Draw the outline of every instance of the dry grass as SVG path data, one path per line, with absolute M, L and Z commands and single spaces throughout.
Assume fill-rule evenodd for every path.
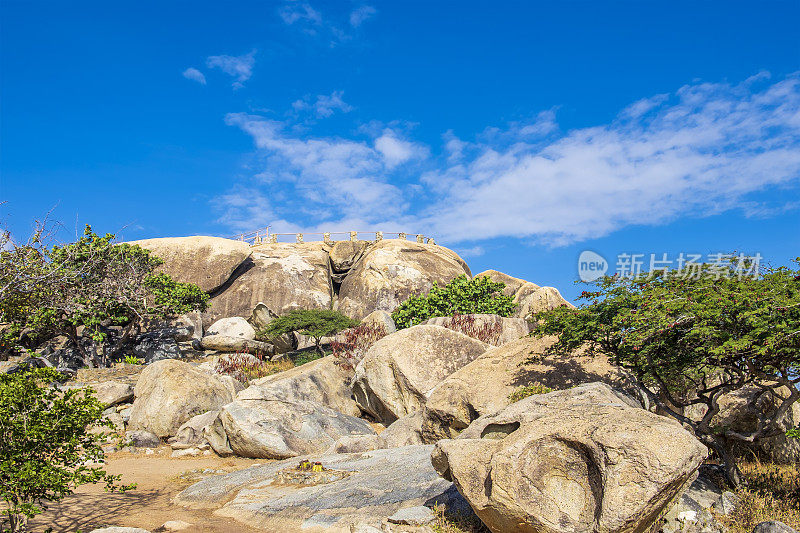
M 742 463 L 740 467 L 748 486 L 735 491 L 741 500 L 737 507 L 729 517 L 720 517 L 721 522 L 733 533 L 750 533 L 758 523 L 770 520 L 778 520 L 795 529 L 800 529 L 800 479 L 796 465 L 779 465 L 755 461 Z
M 489 529 L 474 515 L 468 516 L 464 516 L 457 514 L 447 513 L 446 508 L 442 505 L 435 505 L 433 511 L 436 516 L 436 520 L 431 526 L 435 533 L 490 533 Z
M 217 373 L 230 375 L 244 383 L 294 368 L 294 363 L 288 359 L 282 359 L 274 362 L 264 358 L 260 355 L 254 355 L 242 353 L 235 353 L 224 356 L 217 360 L 216 369 Z
M 534 395 L 550 393 L 554 390 L 537 382 L 529 385 L 519 387 L 507 397 L 510 403 L 514 403 L 530 396 Z

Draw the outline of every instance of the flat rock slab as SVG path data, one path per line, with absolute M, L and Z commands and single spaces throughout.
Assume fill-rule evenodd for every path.
M 188 507 L 217 509 L 215 514 L 232 518 L 248 525 L 273 531 L 314 533 L 320 531 L 349 533 L 351 524 L 380 527 L 381 521 L 402 509 L 440 504 L 459 512 L 470 513 L 470 508 L 451 483 L 439 477 L 431 465 L 430 454 L 434 446 L 409 446 L 352 454 L 330 454 L 306 457 L 311 461 L 322 463 L 323 467 L 336 475 L 319 476 L 319 484 L 287 483 L 303 458 L 294 458 L 207 479 L 189 487 L 176 496 L 175 503 Z

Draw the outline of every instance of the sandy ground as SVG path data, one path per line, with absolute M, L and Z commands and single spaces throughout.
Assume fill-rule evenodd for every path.
M 137 488 L 124 494 L 107 493 L 101 485 L 81 486 L 75 494 L 52 506 L 30 523 L 31 531 L 43 532 L 50 526 L 54 532 L 87 533 L 93 529 L 106 526 L 124 526 L 139 527 L 153 531 L 169 520 L 181 520 L 195 525 L 183 531 L 187 533 L 208 532 L 263 532 L 214 515 L 210 511 L 185 509 L 171 503 L 172 498 L 184 488 L 196 481 L 213 474 L 201 473 L 205 469 L 229 472 L 257 464 L 265 464 L 266 460 L 238 458 L 221 458 L 214 455 L 197 457 L 169 458 L 170 448 L 164 447 L 159 450 L 160 454 L 149 455 L 120 452 L 107 456 L 107 471 L 114 474 L 122 474 L 122 483 L 137 483 Z

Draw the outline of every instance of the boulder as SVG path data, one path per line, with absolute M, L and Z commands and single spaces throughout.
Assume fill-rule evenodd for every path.
M 332 448 L 332 453 L 360 453 L 379 449 L 386 448 L 384 441 L 380 436 L 375 434 L 371 435 L 345 436 L 338 439 Z
M 382 240 L 370 246 L 364 253 L 360 260 L 352 267 L 339 288 L 338 310 L 354 319 L 361 319 L 375 310 L 391 311 L 413 294 L 427 293 L 431 289 L 433 282 L 445 284 L 459 275 L 471 275 L 466 264 L 455 252 L 440 246 L 397 240 Z
M 566 390 L 528 397 L 507 407 L 496 414 L 477 418 L 458 438 L 439 441 L 432 454 L 432 464 L 442 476 L 453 481 L 479 517 L 493 532 L 548 533 L 579 531 L 627 532 L 648 530 L 708 455 L 707 449 L 677 422 L 636 407 L 636 402 L 601 383 L 591 383 Z
M 299 458 L 275 462 L 205 479 L 187 488 L 176 496 L 175 503 L 191 508 L 214 509 L 214 515 L 232 518 L 238 522 L 269 531 L 290 532 L 294 531 L 350 533 L 351 524 L 381 528 L 382 520 L 401 509 L 422 505 L 429 506 L 440 504 L 453 512 L 471 512 L 467 504 L 450 483 L 438 477 L 430 462 L 431 446 L 410 446 L 389 450 L 378 450 L 355 454 L 330 454 L 311 456 L 310 460 L 320 462 L 326 470 L 318 473 L 305 473 L 296 470 Z
M 349 383 L 350 375 L 337 365 L 333 356 L 326 356 L 286 371 L 261 378 L 253 381 L 250 386 L 259 388 L 264 393 L 271 393 L 288 401 L 311 401 L 320 403 L 342 413 L 354 416 L 360 415 L 361 411 L 353 399 Z
M 147 431 L 135 430 L 137 431 L 127 431 L 125 434 L 127 445 L 134 447 L 152 448 L 156 448 L 161 445 L 161 441 L 158 436 Z
M 149 239 L 129 242 L 148 249 L 165 262 L 158 269 L 180 282 L 194 283 L 203 290 L 210 293 L 218 289 L 229 280 L 238 267 L 244 263 L 250 255 L 250 246 L 245 242 L 216 237 L 199 236 Z
M 404 446 L 423 444 L 422 433 L 422 411 L 420 410 L 400 418 L 394 422 L 380 434 L 386 448 L 392 448 Z
M 199 371 L 187 363 L 173 360 L 165 360 L 149 364 L 140 375 L 135 388 L 135 398 L 129 422 L 129 429 L 150 431 L 160 437 L 166 437 L 174 435 L 184 422 L 199 414 L 219 408 L 233 400 L 236 393 L 234 381 Z
M 775 413 L 783 398 L 788 397 L 789 391 L 784 388 L 775 389 L 774 394 L 768 393 L 760 393 L 763 389 L 753 384 L 721 396 L 719 400 L 720 411 L 712 422 L 713 426 L 745 433 L 754 432 L 757 428 L 759 415 Z M 795 402 L 778 423 L 782 431 L 779 435 L 758 439 L 755 443 L 747 445 L 751 450 L 780 464 L 790 464 L 800 460 L 800 440 L 787 437 L 785 431 L 800 425 L 800 403 Z M 704 415 L 705 409 L 700 409 L 697 420 Z
M 778 521 L 767 521 L 759 523 L 753 530 L 753 533 L 797 533 L 795 529 L 794 529 L 782 522 Z
M 173 333 L 169 328 L 150 331 L 142 334 L 137 337 L 132 348 L 133 354 L 147 363 L 172 359 L 181 359 L 183 354 Z
M 254 328 L 248 321 L 241 317 L 233 317 L 223 318 L 213 323 L 208 329 L 206 333 L 207 336 L 219 335 L 234 338 L 248 340 L 254 340 L 256 332 Z
M 439 326 L 419 325 L 396 332 L 377 341 L 368 351 L 356 368 L 352 384 L 354 397 L 362 410 L 384 422 L 391 422 L 421 408 L 425 403 L 428 393 L 442 380 L 475 359 L 486 351 L 489 345 L 460 333 Z
M 278 243 L 261 245 L 255 249 L 250 259 L 249 267 L 245 270 L 222 291 L 211 299 L 208 315 L 215 318 L 237 316 L 245 317 L 250 316 L 257 303 L 262 303 L 277 314 L 282 315 L 296 309 L 330 308 L 332 303 L 332 291 L 329 273 L 328 254 L 321 243 L 293 244 Z
M 361 324 L 370 324 L 383 327 L 387 335 L 397 331 L 396 325 L 389 312 L 381 310 L 376 310 L 361 319 Z
M 238 456 L 260 458 L 282 459 L 306 454 L 321 453 L 327 450 L 342 436 L 357 435 L 370 435 L 376 433 L 366 421 L 336 411 L 319 403 L 308 401 L 289 401 L 277 395 L 252 387 L 241 392 L 235 401 L 223 407 L 211 430 L 219 437 L 208 439 L 213 448 L 221 455 L 227 454 L 229 449 Z
M 729 508 L 730 498 L 733 494 L 729 492 L 724 492 L 706 475 L 701 471 L 705 468 L 701 466 L 700 473 L 676 499 L 676 501 L 666 514 L 661 518 L 662 524 L 659 533 L 690 533 L 713 532 L 722 533 L 725 529 L 716 518 L 715 514 L 727 515 L 733 510 Z
M 173 449 L 193 447 L 200 445 L 206 442 L 204 434 L 204 429 L 214 423 L 219 414 L 219 410 L 214 410 L 194 416 L 180 426 L 173 439 L 169 439 Z
M 432 443 L 442 438 L 453 438 L 479 416 L 496 412 L 504 408 L 510 403 L 509 396 L 521 386 L 538 383 L 555 390 L 566 389 L 576 385 L 597 381 L 604 382 L 634 394 L 636 389 L 633 379 L 624 371 L 610 364 L 607 358 L 601 355 L 589 356 L 578 353 L 565 356 L 543 356 L 545 349 L 553 343 L 555 338 L 524 337 L 499 347 L 492 348 L 476 359 L 447 377 L 430 392 L 422 414 L 422 433 L 424 441 Z M 525 363 L 532 358 L 536 359 L 536 363 Z
M 274 346 L 268 343 L 254 340 L 248 340 L 241 337 L 231 337 L 223 335 L 206 335 L 201 341 L 201 345 L 204 350 L 215 350 L 221 352 L 228 352 L 245 353 L 263 355 L 272 355 L 274 352 Z
M 503 294 L 513 297 L 517 307 L 513 316 L 519 318 L 529 320 L 534 313 L 554 308 L 563 305 L 574 307 L 561 296 L 558 290 L 552 287 L 541 287 L 533 283 L 493 270 L 487 270 L 476 275 L 475 277 L 489 277 L 492 281 L 505 283 Z
M 259 302 L 253 310 L 248 321 L 257 331 L 265 328 L 277 315 L 268 308 L 263 302 Z M 271 338 L 270 342 L 274 347 L 275 353 L 284 353 L 297 349 L 297 341 L 294 333 L 289 333 L 275 338 Z
M 107 381 L 91 386 L 94 390 L 97 399 L 108 407 L 131 401 L 134 396 L 134 388 L 129 384 L 116 381 Z
M 367 241 L 338 241 L 334 243 L 329 252 L 332 279 L 336 284 L 341 283 L 351 269 L 361 258 L 371 243 Z
M 482 330 L 497 333 L 490 338 L 482 339 L 490 344 L 498 346 L 517 340 L 529 334 L 531 330 L 531 323 L 521 318 L 508 318 L 492 314 L 471 314 L 458 317 L 432 317 L 422 324 L 436 325 L 465 332 L 457 327 L 459 323 L 469 323 L 469 327 L 474 328 L 477 332 Z

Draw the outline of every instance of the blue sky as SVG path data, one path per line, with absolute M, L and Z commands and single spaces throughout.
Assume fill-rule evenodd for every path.
M 385 230 L 428 234 L 464 255 L 474 273 L 491 267 L 557 289 L 570 299 L 577 295 L 577 258 L 584 249 L 599 252 L 613 264 L 618 253 L 667 254 L 737 251 L 761 255 L 774 264 L 787 264 L 800 250 L 800 2 L 301 2 L 45 2 L 5 0 L 0 6 L 0 84 L 0 210 L 16 237 L 26 234 L 33 220 L 49 211 L 70 230 L 85 223 L 130 239 L 197 234 L 226 235 L 270 225 L 277 231 Z

